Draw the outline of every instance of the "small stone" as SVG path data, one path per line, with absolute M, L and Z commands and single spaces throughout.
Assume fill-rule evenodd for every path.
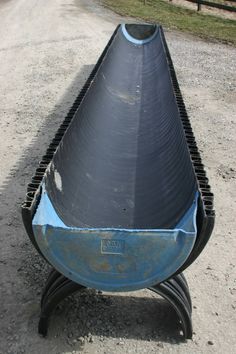
M 121 340 L 121 341 L 118 342 L 117 345 L 124 345 L 125 343 L 125 342 Z
M 78 340 L 82 346 L 85 342 L 85 341 L 84 337 L 79 337 Z
M 72 338 L 73 336 L 72 332 L 71 334 L 70 332 L 68 335 L 68 338 Z
M 92 336 L 89 337 L 89 342 L 92 343 L 94 342 L 94 340 Z
M 209 345 L 214 345 L 214 343 L 210 340 L 206 343 Z
M 157 343 L 157 346 L 161 348 L 164 348 L 164 344 L 162 343 Z

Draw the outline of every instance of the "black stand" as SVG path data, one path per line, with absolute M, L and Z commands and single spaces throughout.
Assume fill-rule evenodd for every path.
M 191 299 L 187 282 L 183 274 L 181 273 L 165 281 L 148 289 L 158 294 L 167 300 L 175 309 L 178 315 L 182 325 L 183 334 L 186 339 L 192 339 L 192 327 L 191 314 L 192 310 Z M 49 318 L 51 314 L 58 304 L 64 299 L 75 292 L 86 289 L 85 287 L 70 280 L 55 270 L 52 270 L 47 280 L 41 299 L 41 311 L 38 329 L 39 334 L 46 336 L 47 334 Z

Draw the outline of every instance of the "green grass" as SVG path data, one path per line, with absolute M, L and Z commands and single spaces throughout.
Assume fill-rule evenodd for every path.
M 190 33 L 209 40 L 215 40 L 235 45 L 236 47 L 236 21 L 205 14 L 192 10 L 178 6 L 175 6 L 168 2 L 161 0 L 148 0 L 145 6 L 143 0 L 103 0 L 103 4 L 119 14 L 138 18 L 148 22 L 158 23 L 168 28 Z

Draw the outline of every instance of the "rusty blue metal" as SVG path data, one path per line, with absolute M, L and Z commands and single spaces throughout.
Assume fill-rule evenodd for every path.
M 190 254 L 196 239 L 196 219 L 198 191 L 190 208 L 174 229 L 129 229 L 107 228 L 79 228 L 66 226 L 57 214 L 43 184 L 40 202 L 33 220 L 33 229 L 36 241 L 45 258 L 60 272 L 70 279 L 85 286 L 108 291 L 127 291 L 140 289 L 152 286 L 168 278 L 183 264 Z

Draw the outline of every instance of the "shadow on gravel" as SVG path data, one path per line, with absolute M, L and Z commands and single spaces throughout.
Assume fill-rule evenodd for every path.
M 84 341 L 93 342 L 93 336 L 97 336 L 102 343 L 107 338 L 111 338 L 116 340 L 118 345 L 125 339 L 133 339 L 145 341 L 164 342 L 175 344 L 179 344 L 184 341 L 177 315 L 174 310 L 166 301 L 146 290 L 137 291 L 127 294 L 123 293 L 110 294 L 88 289 L 63 301 L 57 308 L 54 314 L 51 318 L 48 334 L 48 338 L 60 336 L 60 332 L 64 329 L 67 334 L 69 344 L 76 344 L 75 337 L 79 345 Z
M 21 218 L 20 206 L 24 199 L 26 188 L 42 156 L 45 152 L 58 127 L 66 115 L 91 71 L 93 67 L 85 65 L 81 70 L 54 109 L 46 119 L 42 127 L 38 130 L 38 134 L 34 139 L 17 164 L 9 173 L 8 178 L 0 188 L 1 208 L 0 226 L 4 226 L 5 236 L 10 239 L 9 249 L 3 246 L 1 251 L 0 266 L 3 275 L 1 291 L 1 306 L 2 310 L 1 321 L 2 336 L 15 334 L 20 335 L 24 332 L 30 343 L 37 338 L 37 325 L 39 317 L 39 306 L 42 289 L 50 268 L 34 249 L 25 232 Z M 177 315 L 169 304 L 150 293 L 144 291 L 127 294 L 104 295 L 92 290 L 88 290 L 80 294 L 75 295 L 67 299 L 57 308 L 49 326 L 48 345 L 58 342 L 58 336 L 75 349 L 81 347 L 82 340 L 93 341 L 92 335 L 99 336 L 99 340 L 103 341 L 109 337 L 119 340 L 121 338 L 158 341 L 163 342 L 178 343 L 182 341 Z M 4 343 L 11 349 L 11 343 Z M 16 342 L 12 342 L 13 349 Z M 85 339 L 79 340 L 80 336 Z
M 22 156 L 14 167 L 9 171 L 8 176 L 4 181 L 0 187 L 0 228 L 1 232 L 0 265 L 0 276 L 1 280 L 0 295 L 1 303 L 0 330 L 2 337 L 16 333 L 20 333 L 25 330 L 24 318 L 28 315 L 25 308 L 29 302 L 39 303 L 41 290 L 46 278 L 49 267 L 40 257 L 29 240 L 24 229 L 21 217 L 21 205 L 25 198 L 26 188 L 50 142 L 59 126 L 72 105 L 79 92 L 93 68 L 91 65 L 84 65 L 62 97 L 37 131 L 32 133 L 33 137 L 32 142 L 25 151 L 22 151 Z M 9 350 L 10 342 L 5 340 L 0 346 L 0 353 L 6 349 L 1 346 L 6 345 Z M 18 140 L 13 135 L 13 143 Z M 28 329 L 30 334 L 31 328 Z
M 34 139 L 20 161 L 18 169 L 17 167 L 12 172 L 16 175 L 23 177 L 23 180 L 17 189 L 20 193 L 19 202 L 19 212 L 21 213 L 20 207 L 25 198 L 27 186 L 35 172 L 42 157 L 45 153 L 50 143 L 69 110 L 73 104 L 93 68 L 93 65 L 84 65 L 74 79 L 60 100 L 55 106 L 53 110 L 46 119 L 42 127 L 38 130 L 38 134 Z M 37 284 L 41 291 L 44 285 L 50 266 L 42 258 L 34 248 L 27 236 L 27 234 L 23 226 L 23 222 L 20 214 L 20 220 L 27 242 L 25 242 L 23 246 L 25 254 L 22 260 L 22 266 L 17 270 L 25 276 L 29 284 Z

